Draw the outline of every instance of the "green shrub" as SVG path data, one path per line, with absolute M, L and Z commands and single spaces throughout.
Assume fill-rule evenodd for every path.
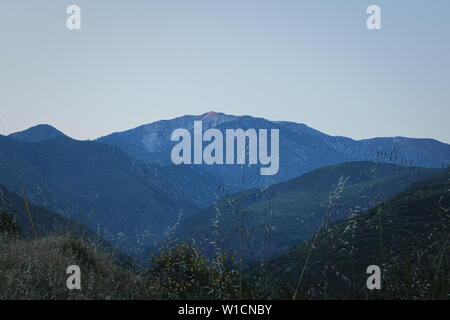
M 159 299 L 230 299 L 237 298 L 239 290 L 237 272 L 228 266 L 233 263 L 233 258 L 221 257 L 212 262 L 206 259 L 199 246 L 194 242 L 183 242 L 171 241 L 166 243 L 162 246 L 157 254 L 152 256 L 150 266 L 147 271 L 147 292 L 152 295 L 156 295 Z

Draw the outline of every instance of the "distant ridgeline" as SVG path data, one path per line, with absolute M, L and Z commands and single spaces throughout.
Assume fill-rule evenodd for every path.
M 408 166 L 440 168 L 448 166 L 450 162 L 450 145 L 431 139 L 415 139 L 399 137 L 387 138 L 376 138 L 357 141 L 344 137 L 335 137 L 324 134 L 303 124 L 281 121 L 270 121 L 265 119 L 248 116 L 237 116 L 214 112 L 209 112 L 199 116 L 189 115 L 169 120 L 163 120 L 145 125 L 126 131 L 112 134 L 98 139 L 97 141 L 115 146 L 119 148 L 134 158 L 144 163 L 153 164 L 168 165 L 172 163 L 171 152 L 177 141 L 171 141 L 171 135 L 174 130 L 181 128 L 194 133 L 194 121 L 201 121 L 203 130 L 214 128 L 222 132 L 231 129 L 279 130 L 279 171 L 274 176 L 260 176 L 261 165 L 213 165 L 205 164 L 197 166 L 213 175 L 221 182 L 233 188 L 241 190 L 270 185 L 297 177 L 305 173 L 315 169 L 339 163 L 351 161 L 376 161 Z

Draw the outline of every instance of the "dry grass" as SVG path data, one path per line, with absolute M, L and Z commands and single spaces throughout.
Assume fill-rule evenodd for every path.
M 13 239 L 0 242 L 0 299 L 130 299 L 143 297 L 139 277 L 117 264 L 107 255 L 81 241 L 68 236 L 59 236 L 35 240 Z M 66 270 L 69 265 L 79 265 L 81 269 L 81 290 L 69 290 L 66 286 L 67 275 Z

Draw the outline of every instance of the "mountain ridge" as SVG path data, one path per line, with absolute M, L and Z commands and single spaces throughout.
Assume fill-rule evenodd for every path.
M 25 130 L 13 133 L 7 136 L 17 140 L 27 142 L 40 142 L 66 135 L 54 127 L 50 125 L 46 124 L 39 124 L 29 128 Z
M 245 130 L 250 128 L 261 129 L 276 128 L 280 130 L 280 169 L 277 175 L 270 177 L 261 177 L 258 172 L 259 164 L 247 169 L 247 181 L 241 186 L 242 166 L 236 165 L 198 165 L 203 169 L 214 175 L 225 184 L 231 185 L 235 188 L 246 189 L 257 187 L 266 186 L 294 178 L 302 174 L 321 167 L 343 162 L 375 160 L 390 163 L 411 166 L 434 167 L 444 167 L 450 164 L 450 145 L 434 139 L 423 138 L 423 139 L 399 137 L 380 137 L 358 140 L 340 136 L 331 136 L 310 127 L 305 124 L 288 121 L 272 121 L 259 117 L 229 115 L 217 112 L 210 112 L 199 115 L 188 115 L 167 120 L 163 120 L 143 125 L 137 128 L 100 137 L 96 141 L 116 146 L 141 162 L 166 165 L 171 163 L 170 154 L 171 148 L 177 143 L 170 141 L 171 132 L 179 127 L 192 131 L 193 122 L 197 120 L 204 120 L 203 129 L 216 128 L 220 130 L 241 128 Z

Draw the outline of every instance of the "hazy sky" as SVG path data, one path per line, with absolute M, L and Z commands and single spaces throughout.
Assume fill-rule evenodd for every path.
M 187 114 L 200 114 L 211 110 L 234 114 L 248 114 L 275 120 L 289 120 L 303 123 L 329 134 L 347 136 L 357 139 L 384 136 L 430 137 L 450 143 L 450 0 L 421 1 L 407 0 L 292 0 L 134 0 L 71 0 L 0 0 L 0 115 L 9 133 L 41 123 L 48 123 L 77 139 L 95 138 L 116 131 L 122 131 L 142 124 Z M 80 5 L 82 12 L 82 31 L 69 31 L 66 27 L 66 7 L 71 4 Z M 380 5 L 382 12 L 382 31 L 369 31 L 366 26 L 366 8 L 372 4 Z

